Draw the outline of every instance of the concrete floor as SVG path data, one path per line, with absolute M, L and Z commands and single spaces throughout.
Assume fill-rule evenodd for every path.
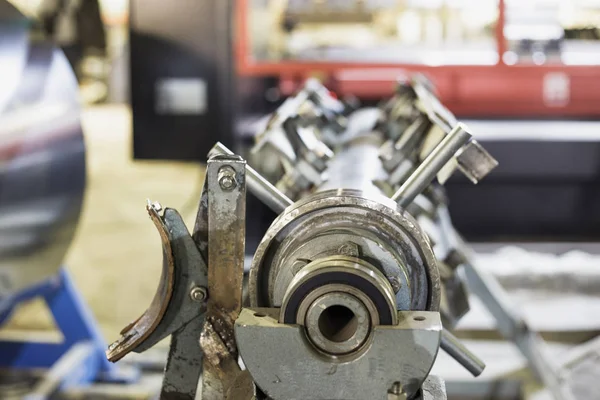
M 124 106 L 96 106 L 83 111 L 83 122 L 87 151 L 88 180 L 83 209 L 77 233 L 65 260 L 67 266 L 84 298 L 90 306 L 107 340 L 116 339 L 120 330 L 144 311 L 151 301 L 161 273 L 162 255 L 159 236 L 145 210 L 146 199 L 159 200 L 161 204 L 178 209 L 191 230 L 204 177 L 204 168 L 201 164 L 174 162 L 132 161 L 131 115 L 129 108 Z M 22 306 L 6 329 L 14 331 L 29 329 L 47 330 L 52 328 L 52 324 L 40 302 Z M 168 141 L 168 131 L 164 138 Z

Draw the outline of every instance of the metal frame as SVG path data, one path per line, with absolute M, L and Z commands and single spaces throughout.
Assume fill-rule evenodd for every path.
M 49 369 L 41 380 L 35 384 L 25 399 L 46 399 L 63 388 L 88 385 L 96 381 L 113 382 L 127 382 L 136 379 L 138 371 L 131 370 L 129 375 L 125 375 L 122 370 L 111 364 L 104 356 L 105 342 L 102 338 L 99 328 L 90 311 L 76 289 L 66 269 L 62 268 L 57 275 L 4 301 L 10 304 L 9 310 L 0 316 L 0 324 L 5 322 L 16 305 L 25 301 L 40 297 L 45 301 L 57 327 L 63 335 L 63 341 L 59 343 L 48 343 L 29 341 L 0 341 L 0 368 L 7 368 L 21 370 Z

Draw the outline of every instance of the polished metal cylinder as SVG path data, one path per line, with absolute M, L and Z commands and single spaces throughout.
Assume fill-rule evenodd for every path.
M 71 67 L 62 52 L 49 43 L 30 41 L 30 22 L 11 5 L 0 0 L 0 74 L 3 84 L 0 93 L 0 301 L 0 315 L 13 305 L 10 297 L 56 274 L 61 266 L 64 255 L 73 237 L 80 213 L 86 177 L 85 160 L 85 149 L 80 121 L 77 83 Z
M 325 177 L 325 182 L 318 187 L 316 191 L 324 191 L 334 189 L 352 189 L 361 191 L 366 195 L 381 195 L 382 191 L 374 183 L 378 181 L 385 181 L 387 178 L 387 174 L 384 169 L 382 162 L 379 156 L 379 150 L 383 141 L 381 133 L 371 133 L 366 135 L 358 137 L 344 144 L 329 162 Z
M 479 376 L 485 368 L 485 363 L 482 361 L 462 344 L 459 339 L 445 329 L 442 332 L 440 347 L 470 372 L 475 377 Z
M 409 177 L 396 192 L 391 198 L 404 208 L 411 204 L 416 197 L 433 181 L 439 172 L 452 158 L 456 153 L 471 137 L 464 124 L 460 123 L 448 134 L 442 140 Z

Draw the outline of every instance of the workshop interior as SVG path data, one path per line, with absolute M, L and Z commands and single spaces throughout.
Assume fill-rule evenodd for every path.
M 23 0 L 0 0 L 0 399 L 417 400 L 600 400 L 600 0 Z

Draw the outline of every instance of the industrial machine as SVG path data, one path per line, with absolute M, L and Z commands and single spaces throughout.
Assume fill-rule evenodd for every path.
M 341 102 L 316 80 L 310 80 L 267 119 L 249 158 L 257 170 L 219 143 L 212 148 L 194 230 L 191 235 L 176 210 L 148 201 L 147 210 L 161 237 L 163 248 L 163 271 L 155 297 L 144 315 L 122 330 L 122 336 L 107 349 L 107 357 L 115 362 L 130 352 L 143 352 L 167 336 L 173 335 L 160 398 L 195 399 L 200 377 L 203 399 L 446 399 L 444 381 L 429 374 L 440 347 L 476 376 L 484 370 L 484 363 L 463 346 L 450 330 L 469 309 L 463 277 L 465 272 L 473 289 L 489 305 L 502 333 L 516 342 L 542 380 L 554 389 L 557 381 L 544 356 L 540 340 L 514 311 L 508 309 L 497 284 L 473 265 L 471 254 L 450 221 L 442 184 L 457 169 L 475 184 L 487 175 L 498 163 L 433 95 L 430 83 L 420 75 L 399 83 L 395 96 L 380 107 L 355 110 Z M 278 214 L 253 255 L 248 276 L 244 275 L 246 216 L 246 188 Z M 556 399 L 569 398 L 557 388 Z

